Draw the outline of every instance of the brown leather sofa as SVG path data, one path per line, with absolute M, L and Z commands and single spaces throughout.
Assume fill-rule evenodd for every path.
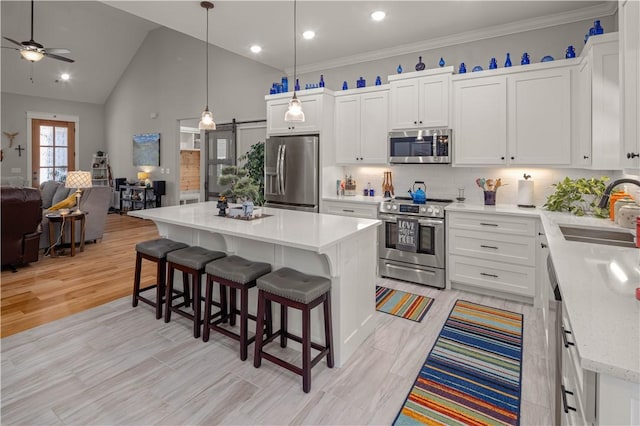
M 1 213 L 1 260 L 2 266 L 9 266 L 15 270 L 16 265 L 37 261 L 38 257 L 40 234 L 40 224 L 42 220 L 42 203 L 40 191 L 34 188 L 25 188 L 2 186 L 0 190 L 1 194 L 1 203 L 0 207 Z

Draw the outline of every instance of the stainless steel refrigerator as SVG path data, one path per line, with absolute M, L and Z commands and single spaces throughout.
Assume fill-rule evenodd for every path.
M 305 211 L 318 212 L 319 200 L 319 135 L 300 135 L 296 136 L 271 137 L 266 141 L 265 150 L 265 206 Z

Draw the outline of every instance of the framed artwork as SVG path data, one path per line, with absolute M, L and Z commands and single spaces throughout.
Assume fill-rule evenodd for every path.
M 139 134 L 133 135 L 133 166 L 160 166 L 160 133 L 145 133 L 143 134 Z

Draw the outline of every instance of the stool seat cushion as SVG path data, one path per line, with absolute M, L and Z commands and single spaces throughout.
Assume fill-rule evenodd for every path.
M 246 284 L 253 281 L 259 277 L 268 273 L 271 271 L 271 265 L 268 263 L 250 261 L 238 256 L 233 255 L 219 259 L 207 264 L 205 270 L 208 274 L 241 284 Z
M 191 246 L 179 250 L 173 251 L 167 254 L 167 261 L 190 268 L 198 270 L 204 268 L 206 264 L 212 261 L 226 256 L 226 253 L 218 251 L 213 251 L 197 246 Z
M 257 286 L 260 290 L 295 301 L 303 303 L 309 303 L 330 290 L 331 282 L 328 278 L 305 274 L 290 268 L 284 267 L 261 277 L 257 279 Z
M 136 244 L 136 251 L 149 256 L 155 257 L 159 259 L 166 257 L 167 253 L 188 247 L 188 245 L 183 243 L 174 241 L 166 238 L 160 238 L 158 239 L 146 241 Z

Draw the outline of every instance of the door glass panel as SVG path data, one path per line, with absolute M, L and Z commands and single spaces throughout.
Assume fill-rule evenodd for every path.
M 40 165 L 43 167 L 49 166 L 53 166 L 54 164 L 54 149 L 49 147 L 41 147 L 40 150 Z
M 56 167 L 54 170 L 54 180 L 58 181 L 62 181 L 66 180 L 67 172 L 67 167 Z
M 53 146 L 54 142 L 53 137 L 53 127 L 51 126 L 40 126 L 40 145 L 43 146 Z
M 67 146 L 68 144 L 68 132 L 67 128 L 63 127 L 56 127 L 55 130 L 55 145 L 58 146 Z
M 67 155 L 68 151 L 67 148 L 55 148 L 55 166 L 68 166 L 68 159 Z
M 40 179 L 39 183 L 42 183 L 46 181 L 53 180 L 54 180 L 54 172 L 53 174 L 54 169 L 52 168 L 41 168 L 39 173 Z
M 434 249 L 435 249 L 434 244 L 434 237 L 435 233 L 433 227 L 425 226 L 419 226 L 420 234 L 419 247 L 418 251 L 421 253 L 431 254 L 431 255 L 435 254 Z
M 217 159 L 227 159 L 227 150 L 228 140 L 226 139 L 217 139 Z

